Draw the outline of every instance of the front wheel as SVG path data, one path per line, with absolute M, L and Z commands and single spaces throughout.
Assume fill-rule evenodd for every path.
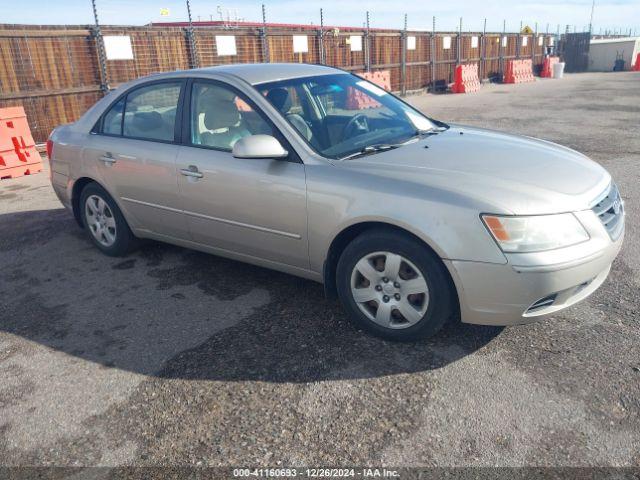
M 430 337 L 439 330 L 454 311 L 452 286 L 445 268 L 441 261 L 428 247 L 407 235 L 392 231 L 381 230 L 366 232 L 351 242 L 341 255 L 337 270 L 338 295 L 356 325 L 371 333 L 389 340 L 410 341 Z

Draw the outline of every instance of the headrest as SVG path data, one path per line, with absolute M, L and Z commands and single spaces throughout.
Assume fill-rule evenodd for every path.
M 211 87 L 202 93 L 198 100 L 198 110 L 204 113 L 204 124 L 207 129 L 211 130 L 215 130 L 223 128 L 229 128 L 237 125 L 241 118 L 235 101 L 236 95 L 231 91 L 217 87 Z
M 267 93 L 266 97 L 272 104 L 272 105 L 282 113 L 285 114 L 290 110 L 292 102 L 288 91 L 284 88 L 273 88 Z
M 138 112 L 134 113 L 132 124 L 133 128 L 139 131 L 143 131 L 147 132 L 163 128 L 164 124 L 162 117 L 160 113 L 156 111 L 152 111 L 150 112 Z

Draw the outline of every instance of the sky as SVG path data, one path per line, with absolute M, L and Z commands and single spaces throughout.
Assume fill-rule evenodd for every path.
M 354 0 L 269 0 L 258 1 L 235 0 L 221 1 L 191 0 L 193 20 L 219 19 L 218 6 L 222 7 L 223 14 L 251 21 L 261 21 L 261 2 L 266 4 L 267 22 L 320 24 L 320 8 L 324 8 L 324 25 L 362 26 L 365 21 L 365 11 L 370 10 L 370 27 L 401 28 L 406 12 L 409 29 L 431 30 L 432 16 L 436 16 L 436 30 L 457 30 L 461 16 L 464 31 L 480 31 L 486 17 L 488 31 L 501 31 L 505 19 L 508 32 L 518 30 L 521 22 L 534 28 L 537 21 L 539 32 L 555 32 L 560 24 L 561 32 L 569 25 L 581 32 L 589 23 L 592 0 L 572 0 L 561 2 L 551 0 L 483 1 L 476 0 L 412 1 L 371 0 L 366 2 Z M 29 8 L 15 8 L 15 0 L 0 0 L 0 23 L 63 24 L 84 24 L 93 23 L 91 0 L 25 0 Z M 151 21 L 185 21 L 187 17 L 186 0 L 95 0 L 101 24 L 143 25 Z M 640 33 L 640 0 L 596 0 L 592 32 L 616 29 Z M 169 9 L 169 16 L 160 16 L 161 9 Z

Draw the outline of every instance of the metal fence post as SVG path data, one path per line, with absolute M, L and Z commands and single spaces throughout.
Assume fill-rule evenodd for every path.
M 188 21 L 189 25 L 187 31 L 187 36 L 190 49 L 191 57 L 191 64 L 192 68 L 199 68 L 199 61 L 197 49 L 197 45 L 195 36 L 195 32 L 193 26 L 192 17 L 191 13 L 190 0 L 186 0 L 187 11 L 188 15 Z
M 504 43 L 506 32 L 506 20 L 503 20 L 503 29 L 502 33 L 500 37 L 499 48 L 499 71 L 503 78 L 504 80 Z
M 462 34 L 462 17 L 460 17 L 459 24 L 459 28 L 456 41 L 456 65 L 460 65 L 461 61 L 461 56 Z
M 404 19 L 404 28 L 401 34 L 401 94 L 402 96 L 406 95 L 406 73 L 407 39 L 407 15 L 405 12 Z
M 436 70 L 436 43 L 435 38 L 436 18 L 434 15 L 432 18 L 432 28 L 430 40 L 431 69 L 431 90 L 435 92 Z
M 108 74 L 106 62 L 106 55 L 104 43 L 100 27 L 96 5 L 96 1 L 92 0 L 92 5 L 95 24 L 95 27 L 91 29 L 92 35 L 94 37 L 97 51 L 97 57 L 99 65 L 100 79 L 100 89 L 104 95 L 109 91 L 110 88 L 108 78 Z
M 324 33 L 323 10 L 324 9 L 320 8 L 320 28 L 318 32 L 319 59 L 319 64 L 325 64 L 324 40 Z
M 364 55 L 365 53 L 365 71 L 369 73 L 371 68 L 370 57 L 370 15 L 368 10 L 366 13 L 366 21 L 365 40 L 365 44 L 364 46 L 365 50 Z
M 484 76 L 486 69 L 486 28 L 487 20 L 485 17 L 483 27 L 483 31 L 480 37 L 480 46 L 479 53 L 480 51 L 479 73 L 479 79 L 481 82 L 484 78 Z
M 266 13 L 266 9 L 265 4 L 262 4 L 262 26 L 260 32 L 261 41 L 262 45 L 263 56 L 263 60 L 266 64 L 270 62 L 270 54 L 268 40 L 267 36 Z
M 532 63 L 532 67 L 535 68 L 535 64 L 536 50 L 538 46 L 538 24 L 539 23 L 535 22 L 535 26 L 534 35 L 532 40 L 531 55 Z
M 521 40 L 522 26 L 523 23 L 521 19 L 520 24 L 520 29 L 517 34 L 516 41 L 516 59 L 520 59 Z

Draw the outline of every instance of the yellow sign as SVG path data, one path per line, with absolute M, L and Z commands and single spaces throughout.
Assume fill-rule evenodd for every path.
M 534 32 L 532 28 L 528 26 L 526 26 L 522 29 L 521 33 L 524 34 L 533 34 Z
M 160 11 L 160 15 L 163 16 L 170 16 L 170 10 L 167 8 L 161 8 Z

